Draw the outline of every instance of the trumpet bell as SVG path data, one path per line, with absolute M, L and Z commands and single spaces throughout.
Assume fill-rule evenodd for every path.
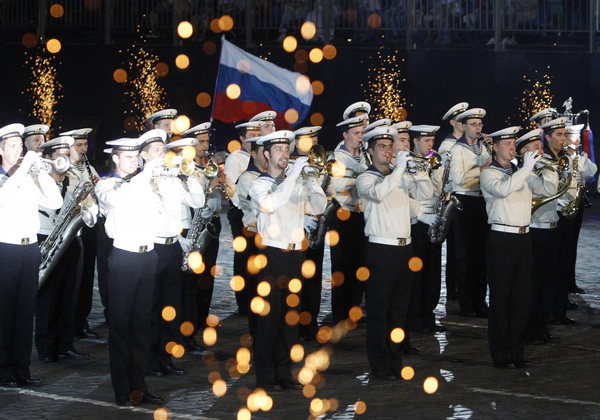
M 65 174 L 69 169 L 71 165 L 70 162 L 69 157 L 66 155 L 62 155 L 62 154 L 55 157 L 57 158 L 50 162 L 52 162 L 52 166 L 55 172 L 61 175 Z
M 219 168 L 216 164 L 212 163 L 209 163 L 205 168 L 203 172 L 205 177 L 208 179 L 212 179 L 216 178 L 219 174 Z
M 189 159 L 183 159 L 180 164 L 180 172 L 184 175 L 189 176 L 193 174 L 195 170 L 195 165 L 193 161 Z
M 307 152 L 307 156 L 309 160 L 309 165 L 320 167 L 322 167 L 326 164 L 327 156 L 326 150 L 320 144 L 316 144 L 311 147 L 311 149 Z

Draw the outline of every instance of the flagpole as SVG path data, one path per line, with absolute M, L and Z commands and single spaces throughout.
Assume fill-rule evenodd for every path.
M 216 100 L 217 89 L 219 78 L 219 70 L 218 70 L 213 94 L 213 98 L 211 108 L 210 122 L 212 123 L 213 121 L 213 116 L 215 100 Z M 218 67 L 219 68 L 221 62 L 223 51 L 223 41 L 226 41 L 224 33 L 221 37 L 221 51 L 219 56 Z

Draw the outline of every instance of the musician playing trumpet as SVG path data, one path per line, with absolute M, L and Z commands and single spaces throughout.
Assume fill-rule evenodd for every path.
M 25 127 L 21 124 L 11 124 L 0 128 L 0 155 L 2 159 L 0 170 L 0 264 L 3 268 L 2 279 L 0 283 L 0 307 L 3 313 L 0 319 L 0 387 L 15 387 L 19 385 L 37 385 L 40 380 L 32 377 L 29 369 L 32 346 L 33 325 L 40 258 L 40 252 L 37 240 L 37 234 L 40 225 L 38 213 L 38 204 L 53 210 L 60 209 L 63 201 L 58 187 L 49 174 L 43 171 L 32 172 L 31 168 L 39 158 L 39 153 L 29 151 L 19 164 L 23 149 L 22 135 Z
M 381 126 L 367 132 L 368 150 L 372 158 L 373 164 L 355 180 L 359 197 L 365 201 L 364 215 L 366 223 L 364 232 L 368 239 L 367 267 L 370 273 L 367 283 L 367 353 L 370 366 L 374 376 L 381 379 L 392 379 L 399 378 L 402 365 L 403 342 L 406 338 L 406 319 L 411 291 L 414 280 L 414 274 L 409 267 L 409 261 L 412 256 L 409 193 L 416 199 L 425 200 L 432 197 L 433 191 L 431 181 L 426 173 L 420 171 L 413 175 L 406 172 L 409 156 L 407 151 L 398 152 L 396 169 L 390 169 L 393 146 L 393 140 L 397 134 L 395 128 L 388 126 Z M 396 328 L 400 338 L 389 334 Z
M 483 126 L 482 121 L 486 114 L 485 110 L 481 108 L 473 108 L 459 114 L 455 120 L 463 124 L 464 134 L 451 149 L 452 157 L 452 164 L 450 172 L 450 178 L 455 194 L 462 204 L 463 210 L 457 213 L 454 221 L 455 229 L 456 283 L 461 316 L 470 316 L 487 317 L 488 309 L 485 301 L 487 288 L 485 257 L 484 253 L 486 236 L 488 229 L 486 218 L 485 203 L 482 195 L 479 181 L 481 172 L 491 164 L 491 155 L 488 148 L 480 138 Z
M 250 186 L 249 194 L 257 219 L 257 230 L 264 248 L 262 252 L 266 258 L 266 267 L 258 273 L 259 287 L 262 281 L 269 292 L 255 310 L 268 308 L 264 312 L 260 311 L 256 321 L 254 344 L 254 358 L 257 386 L 270 390 L 275 384 L 287 389 L 293 387 L 291 368 L 290 351 L 298 336 L 298 323 L 286 323 L 287 313 L 295 307 L 287 297 L 292 293 L 296 293 L 303 277 L 301 271 L 304 255 L 301 250 L 305 242 L 304 225 L 304 214 L 321 214 L 325 210 L 327 199 L 315 176 L 300 177 L 308 161 L 306 157 L 297 158 L 287 177 L 285 171 L 288 164 L 290 139 L 294 137 L 294 133 L 286 130 L 280 130 L 262 137 L 257 141 L 264 146 L 264 153 L 267 163 L 267 169 Z
M 488 135 L 493 139 L 493 149 L 495 157 L 491 165 L 481 172 L 481 187 L 485 200 L 489 223 L 491 227 L 487 240 L 487 269 L 490 291 L 490 302 L 488 322 L 488 333 L 490 353 L 495 367 L 505 368 L 512 364 L 517 367 L 524 368 L 529 364 L 524 358 L 525 333 L 529 314 L 531 286 L 532 245 L 529 231 L 531 218 L 532 194 L 549 195 L 556 191 L 556 184 L 536 175 L 533 171 L 536 163 L 541 157 L 535 150 L 524 153 L 522 168 L 518 168 L 511 162 L 516 152 L 516 138 L 520 127 L 510 127 Z

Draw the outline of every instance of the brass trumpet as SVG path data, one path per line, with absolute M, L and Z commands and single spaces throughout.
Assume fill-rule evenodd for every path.
M 54 160 L 39 157 L 32 165 L 29 171 L 31 174 L 36 175 L 41 172 L 45 172 L 50 173 L 53 171 L 60 175 L 67 173 L 71 166 L 69 158 L 67 155 L 61 155 L 63 154 L 57 156 Z
M 437 169 L 442 166 L 443 161 L 442 156 L 436 151 L 432 149 L 429 155 L 425 157 L 420 156 L 410 150 L 409 152 L 411 155 L 411 159 L 414 160 L 417 165 L 416 169 L 418 170 L 425 171 L 429 169 L 433 170 Z
M 332 176 L 333 166 L 335 164 L 335 160 L 329 158 L 325 148 L 319 144 L 314 144 L 307 153 L 308 161 L 308 165 L 304 167 L 301 173 L 301 177 L 304 179 L 308 179 L 310 177 L 317 177 L 324 172 Z M 303 156 L 293 156 L 288 160 L 288 164 L 293 164 L 297 158 L 301 157 Z
M 570 162 L 568 156 L 560 156 L 558 160 L 542 156 L 541 155 L 539 162 L 543 163 L 544 167 L 554 170 L 558 172 L 563 172 L 567 170 L 570 166 Z M 512 157 L 523 159 L 524 154 L 518 154 L 514 153 Z

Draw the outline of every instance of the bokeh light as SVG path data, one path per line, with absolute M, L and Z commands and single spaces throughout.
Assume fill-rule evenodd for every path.
M 47 41 L 46 46 L 47 50 L 51 53 L 57 53 L 61 50 L 62 46 L 60 41 L 56 38 L 52 38 Z
M 418 272 L 422 270 L 423 266 L 423 262 L 421 258 L 417 256 L 414 256 L 409 259 L 408 265 L 410 270 L 414 272 Z
M 317 48 L 312 48 L 309 54 L 309 58 L 311 62 L 315 63 L 319 63 L 322 61 L 323 57 L 323 53 L 321 49 Z
M 241 145 L 240 141 L 236 140 L 230 140 L 227 145 L 227 150 L 229 153 L 233 153 L 234 151 L 239 150 L 241 149 Z
M 184 54 L 180 54 L 175 58 L 175 63 L 176 67 L 180 69 L 185 69 L 189 67 L 190 61 L 188 56 Z
M 181 324 L 180 329 L 180 331 L 183 336 L 190 336 L 192 335 L 194 331 L 194 327 L 192 323 L 189 321 L 185 321 Z
M 325 238 L 325 243 L 330 246 L 336 246 L 339 242 L 339 234 L 336 230 L 331 230 L 326 233 Z
M 174 134 L 179 134 L 189 129 L 191 124 L 190 120 L 187 116 L 182 114 L 182 115 L 177 116 L 173 122 L 173 130 Z
M 231 278 L 230 283 L 230 288 L 235 291 L 238 292 L 244 289 L 245 283 L 245 281 L 243 277 L 239 275 L 236 275 Z
M 330 60 L 336 57 L 337 53 L 337 51 L 336 47 L 330 44 L 328 44 L 323 47 L 323 57 Z
M 391 341 L 395 343 L 399 343 L 403 341 L 405 337 L 405 333 L 403 329 L 401 328 L 394 328 L 390 333 L 390 337 Z
M 61 18 L 64 14 L 64 8 L 61 4 L 55 3 L 57 4 L 53 4 L 50 8 L 50 15 L 55 18 Z
M 232 17 L 228 15 L 224 15 L 219 18 L 219 28 L 223 31 L 229 31 L 233 28 L 234 24 L 234 22 Z
M 300 75 L 296 80 L 296 91 L 300 94 L 304 94 L 308 92 L 311 87 L 311 83 L 309 78 L 308 77 L 304 75 Z
M 27 48 L 32 48 L 36 46 L 38 42 L 38 39 L 35 33 L 29 32 L 28 32 L 23 35 L 22 40 L 23 45 Z
M 320 95 L 322 94 L 324 90 L 324 86 L 323 82 L 319 81 L 320 80 L 316 80 L 311 83 L 312 90 L 314 95 Z
M 212 346 L 216 343 L 217 339 L 217 332 L 215 328 L 211 327 L 206 327 L 203 331 L 203 340 L 204 344 L 208 346 Z
M 115 82 L 120 83 L 125 83 L 127 80 L 127 73 L 124 69 L 120 68 L 117 68 L 113 73 L 113 78 Z
M 323 115 L 321 113 L 317 112 L 315 113 L 313 113 L 310 118 L 310 121 L 312 125 L 323 125 L 324 119 Z
M 423 387 L 424 391 L 428 394 L 432 394 L 436 392 L 439 386 L 438 381 L 435 377 L 429 377 L 424 380 Z
M 355 412 L 360 415 L 364 414 L 366 411 L 367 407 L 365 402 L 359 400 L 354 404 Z
M 367 281 L 370 276 L 370 272 L 368 268 L 363 266 L 364 267 L 359 267 L 356 272 L 356 276 L 359 281 Z
M 302 24 L 301 29 L 301 33 L 302 37 L 306 40 L 310 40 L 311 39 L 315 36 L 316 32 L 316 27 L 314 23 L 309 21 L 307 21 Z
M 165 321 L 169 322 L 174 320 L 176 316 L 176 311 L 174 307 L 172 306 L 165 306 L 162 311 L 162 317 Z
M 302 263 L 301 270 L 302 275 L 305 279 L 309 279 L 311 278 L 315 275 L 316 271 L 316 265 L 314 261 L 313 260 L 307 259 Z
M 296 39 L 295 37 L 290 35 L 290 36 L 285 37 L 283 41 L 283 48 L 286 52 L 290 53 L 296 50 L 298 44 Z
M 205 92 L 200 92 L 196 97 L 196 101 L 197 105 L 204 108 L 208 107 L 211 103 L 211 95 Z
M 186 21 L 181 21 L 177 27 L 177 32 L 180 37 L 184 39 L 187 39 L 191 37 L 193 33 L 193 26 L 190 22 Z
M 285 112 L 284 117 L 285 119 L 288 124 L 294 124 L 298 121 L 299 115 L 297 110 L 292 108 L 290 108 Z
M 240 86 L 234 83 L 227 85 L 226 92 L 226 94 L 228 98 L 234 100 L 238 98 L 241 94 L 241 90 Z
M 291 293 L 299 293 L 302 288 L 302 283 L 298 278 L 294 278 L 290 280 L 288 284 L 288 288 Z
M 404 366 L 401 371 L 401 377 L 405 380 L 411 380 L 414 376 L 415 372 L 413 367 L 409 366 Z
M 226 394 L 227 388 L 226 382 L 221 379 L 217 379 L 213 384 L 212 389 L 214 394 L 218 397 L 220 397 Z

